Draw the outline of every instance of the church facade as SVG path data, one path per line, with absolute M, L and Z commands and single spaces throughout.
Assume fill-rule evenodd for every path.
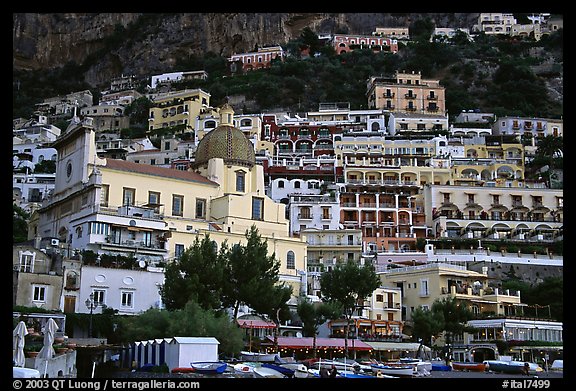
M 190 170 L 186 171 L 134 163 L 116 159 L 99 159 L 96 153 L 95 133 L 88 119 L 71 125 L 53 145 L 58 152 L 55 190 L 40 209 L 31 231 L 35 236 L 56 238 L 65 254 L 69 256 L 82 250 L 90 250 L 99 255 L 95 266 L 101 266 L 102 255 L 125 255 L 135 257 L 138 267 L 154 269 L 175 259 L 199 237 L 209 236 L 219 248 L 226 241 L 228 245 L 245 242 L 247 230 L 254 224 L 268 246 L 268 254 L 273 253 L 280 262 L 280 281 L 293 286 L 293 304 L 306 286 L 306 258 L 307 246 L 305 237 L 294 238 L 289 235 L 289 223 L 285 216 L 284 205 L 275 202 L 265 195 L 263 167 L 255 162 L 253 146 L 242 132 L 233 126 L 233 110 L 228 104 L 220 108 L 221 124 L 205 136 L 198 145 L 196 159 Z M 82 297 L 77 297 L 76 312 L 86 312 Z M 96 287 L 95 281 L 83 281 Z

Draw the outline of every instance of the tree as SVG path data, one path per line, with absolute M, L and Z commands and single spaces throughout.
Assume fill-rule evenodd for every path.
M 374 292 L 380 285 L 380 280 L 376 273 L 373 265 L 367 264 L 361 267 L 354 261 L 349 261 L 343 264 L 338 264 L 335 268 L 323 273 L 320 279 L 321 291 L 322 298 L 329 302 L 335 302 L 340 304 L 346 319 L 345 344 L 345 353 L 348 357 L 348 336 L 351 318 L 357 310 L 362 311 L 364 300 Z
M 126 109 L 125 113 L 130 119 L 130 123 L 131 127 L 138 128 L 142 128 L 147 129 L 148 127 L 149 110 L 152 106 L 152 102 L 146 97 L 140 97 L 132 102 Z
M 435 26 L 434 22 L 428 17 L 424 19 L 419 19 L 410 24 L 409 29 L 409 33 L 411 38 L 416 41 L 428 42 L 434 30 Z
M 19 243 L 23 242 L 27 240 L 28 230 L 28 220 L 31 216 L 26 211 L 15 204 L 13 204 L 13 243 Z
M 338 303 L 332 302 L 312 303 L 307 297 L 300 297 L 297 307 L 297 313 L 303 323 L 303 332 L 306 337 L 313 336 L 313 357 L 317 357 L 316 338 L 318 331 L 318 327 L 323 324 L 328 320 L 337 318 L 342 313 L 342 309 Z
M 451 354 L 450 345 L 453 340 L 455 335 L 459 335 L 465 332 L 473 332 L 477 330 L 473 327 L 467 326 L 467 322 L 475 317 L 466 305 L 462 304 L 452 297 L 445 297 L 445 298 L 434 300 L 431 311 L 435 313 L 443 319 L 443 329 L 446 339 L 446 345 L 448 348 L 446 359 L 446 363 L 448 364 Z
M 219 347 L 220 353 L 231 355 L 238 353 L 243 348 L 242 332 L 230 319 L 227 314 L 215 312 L 201 308 L 199 304 L 190 300 L 183 308 L 172 311 L 151 308 L 139 315 L 117 318 L 118 326 L 116 334 L 121 342 L 130 342 L 160 338 L 170 338 L 176 336 L 213 336 L 220 342 Z
M 207 233 L 202 240 L 197 237 L 192 245 L 181 254 L 180 258 L 168 264 L 165 270 L 165 282 L 161 289 L 161 295 L 168 310 L 182 309 L 188 301 L 194 300 L 203 308 L 209 310 L 219 310 L 223 308 L 222 302 L 225 270 L 227 259 L 227 246 L 225 241 L 218 252 L 214 243 Z
M 445 325 L 443 316 L 438 312 L 434 312 L 429 309 L 425 309 L 421 307 L 416 307 L 412 313 L 413 327 L 412 332 L 412 336 L 416 341 L 420 340 L 425 344 L 430 343 L 432 346 L 432 337 L 437 337 L 443 330 Z
M 262 239 L 256 226 L 252 226 L 245 234 L 247 241 L 246 245 L 234 244 L 227 252 L 227 265 L 225 269 L 223 285 L 223 302 L 226 307 L 232 307 L 234 316 L 236 319 L 240 304 L 246 304 L 259 313 L 267 313 L 270 309 L 270 303 L 275 303 L 283 293 L 274 288 L 279 280 L 279 272 L 280 262 L 276 259 L 275 254 L 268 255 L 267 248 L 267 241 Z
M 35 165 L 34 172 L 37 173 L 55 173 L 56 171 L 56 162 L 53 160 L 48 159 L 50 160 L 43 160 Z

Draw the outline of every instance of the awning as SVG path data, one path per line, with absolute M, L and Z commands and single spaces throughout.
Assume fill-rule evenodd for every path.
M 296 337 L 278 337 L 278 347 L 281 348 L 297 349 L 306 348 L 311 349 L 314 345 L 313 337 L 304 337 L 300 338 Z M 316 349 L 345 349 L 345 338 L 316 338 Z M 348 349 L 351 350 L 367 351 L 372 350 L 372 347 L 367 343 L 357 339 L 348 339 Z M 274 342 L 274 337 L 268 335 L 267 338 L 270 342 Z
M 276 324 L 274 322 L 270 321 L 261 320 L 255 319 L 237 319 L 237 321 L 238 325 L 242 328 L 265 329 L 269 329 L 276 328 Z

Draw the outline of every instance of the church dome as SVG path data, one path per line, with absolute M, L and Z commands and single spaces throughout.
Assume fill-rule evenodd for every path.
M 250 141 L 240 129 L 230 125 L 220 125 L 205 135 L 199 142 L 196 150 L 194 166 L 197 167 L 208 162 L 211 158 L 222 158 L 226 164 L 240 165 L 251 167 L 255 166 L 255 156 L 254 147 Z

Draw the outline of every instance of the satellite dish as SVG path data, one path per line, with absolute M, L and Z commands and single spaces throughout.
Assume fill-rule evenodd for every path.
M 301 332 L 297 332 L 296 335 L 297 338 L 302 338 L 302 333 Z
M 147 264 L 146 265 L 146 261 L 142 260 L 141 260 L 138 262 L 139 266 L 139 267 L 144 268 L 145 268 Z

